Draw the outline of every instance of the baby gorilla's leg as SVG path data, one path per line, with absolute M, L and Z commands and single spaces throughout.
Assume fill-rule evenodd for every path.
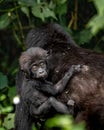
M 48 99 L 47 101 L 46 101 L 38 107 L 34 107 L 36 106 L 33 104 L 31 104 L 30 109 L 31 116 L 32 115 L 37 115 L 37 116 L 46 114 L 48 111 L 48 109 L 49 111 L 51 107 L 50 102 Z
M 67 106 L 61 102 L 60 102 L 56 99 L 54 97 L 50 97 L 49 100 L 50 103 L 53 108 L 58 112 L 64 114 L 69 114 L 69 111 Z
M 32 115 L 43 115 L 48 113 L 51 108 L 53 108 L 59 113 L 68 114 L 69 112 L 68 107 L 66 106 L 62 103 L 58 101 L 53 97 L 50 97 L 50 98 L 37 108 L 33 106 L 35 105 L 33 104 L 31 104 L 30 109 L 31 116 Z

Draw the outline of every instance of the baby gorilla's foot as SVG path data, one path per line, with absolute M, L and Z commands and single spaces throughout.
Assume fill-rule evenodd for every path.
M 69 114 L 73 115 L 74 113 L 75 101 L 71 99 L 69 101 L 68 99 L 67 105 L 69 109 Z

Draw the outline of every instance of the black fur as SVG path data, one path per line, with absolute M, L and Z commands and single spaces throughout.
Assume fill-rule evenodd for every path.
M 62 28 L 62 27 L 57 24 L 50 24 L 43 27 L 36 29 L 31 30 L 29 33 L 26 40 L 26 44 L 27 48 L 39 46 L 47 50 L 50 54 L 50 58 L 49 58 L 51 65 L 50 64 L 51 69 L 50 76 L 48 77 L 52 77 L 49 79 L 54 83 L 55 83 L 60 79 L 62 78 L 65 73 L 71 65 L 76 64 L 84 64 L 83 71 L 79 74 L 75 76 L 67 86 L 66 90 L 64 90 L 64 92 L 58 96 L 57 95 L 57 99 L 64 103 L 67 103 L 69 98 L 73 99 L 75 101 L 76 105 L 75 109 L 74 116 L 76 122 L 83 121 L 83 119 L 86 123 L 86 126 L 88 130 L 104 130 L 104 111 L 103 113 L 104 107 L 104 59 L 104 55 L 85 49 L 78 47 L 73 40 L 72 41 L 70 37 Z M 22 84 L 22 82 L 18 80 L 17 88 L 20 91 Z M 21 74 L 17 76 L 21 78 Z
M 44 50 L 44 49 L 37 47 L 33 48 L 33 47 L 29 49 L 21 54 L 19 62 L 20 64 L 20 70 L 24 75 L 19 74 L 24 77 L 21 77 L 21 78 L 23 83 L 20 89 L 21 89 L 18 93 L 20 97 L 20 104 L 17 105 L 16 114 L 16 130 L 31 130 L 32 122 L 33 124 L 32 118 L 36 120 L 37 119 L 38 120 L 42 118 L 46 118 L 50 110 L 51 112 L 52 108 L 58 113 L 67 114 L 69 114 L 72 109 L 72 107 L 70 111 L 70 107 L 68 104 L 68 107 L 64 104 L 55 99 L 55 96 L 62 92 L 65 89 L 66 85 L 70 79 L 75 73 L 80 71 L 81 70 L 81 66 L 79 65 L 74 65 L 65 73 L 64 77 L 60 80 L 54 86 L 53 83 L 46 80 L 46 76 L 44 75 L 48 74 L 49 70 L 46 69 L 49 69 L 47 62 L 47 51 Z M 17 80 L 17 85 L 21 85 L 19 84 L 18 83 L 20 82 L 19 79 L 20 77 L 17 76 L 18 79 Z M 38 71 L 38 77 L 35 73 L 37 73 Z M 35 69 L 32 68 L 35 67 Z M 35 75 L 31 74 L 34 73 L 34 74 Z

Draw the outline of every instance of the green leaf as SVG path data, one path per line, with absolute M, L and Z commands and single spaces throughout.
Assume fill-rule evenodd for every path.
M 48 7 L 44 7 L 43 10 L 43 14 L 45 18 L 50 17 L 55 18 L 53 19 L 57 19 L 54 12 L 49 9 Z
M 22 8 L 21 6 L 21 10 L 28 18 L 29 16 L 29 8 L 25 6 L 23 6 Z
M 104 15 L 104 0 L 93 0 L 98 12 L 100 15 Z
M 13 106 L 9 106 L 5 107 L 0 106 L 0 113 L 4 113 L 2 114 L 7 113 L 11 113 L 9 112 L 13 111 Z
M 56 0 L 57 2 L 57 4 L 63 4 L 68 0 Z
M 29 6 L 33 6 L 36 2 L 36 0 L 18 0 L 18 3 L 22 5 Z
M 6 76 L 1 73 L 0 74 L 0 89 L 2 89 L 8 86 L 8 81 L 7 76 Z
M 7 130 L 2 127 L 0 129 L 1 130 Z
M 10 24 L 11 20 L 10 16 L 9 16 L 7 12 L 5 15 L 4 13 L 1 17 L 0 15 L 0 29 L 4 29 L 5 28 Z
M 37 129 L 34 125 L 33 123 L 32 128 L 32 130 L 37 130 Z
M 9 87 L 8 96 L 11 101 L 12 103 L 13 101 L 14 96 L 15 98 L 16 92 L 16 87 Z
M 45 125 L 47 126 L 45 127 L 51 128 L 56 126 L 62 128 L 66 128 L 68 125 L 68 129 L 69 127 L 72 128 L 72 122 L 73 122 L 71 117 L 66 115 L 67 116 L 62 116 L 58 115 L 60 116 L 56 116 L 50 119 L 48 119 Z M 70 130 L 70 129 L 69 128 L 69 130 Z
M 3 126 L 8 129 L 10 129 L 14 128 L 14 118 L 15 114 L 8 114 L 8 115 L 4 120 Z
M 2 94 L 1 96 L 0 94 L 0 101 L 2 101 L 6 99 L 6 95 Z
M 102 15 L 97 15 L 93 17 L 89 22 L 87 26 L 88 27 L 92 28 L 91 29 L 92 34 L 94 35 L 100 30 L 104 28 L 104 16 Z
M 84 123 L 76 124 L 73 122 L 73 118 L 70 116 L 66 115 L 62 116 L 64 115 L 58 115 L 60 116 L 56 116 L 47 120 L 45 124 L 46 128 L 52 128 L 57 127 L 62 129 L 63 130 L 84 130 L 84 125 L 85 127 Z
M 40 18 L 43 22 L 45 19 L 45 18 L 43 14 L 41 6 L 39 4 L 35 4 L 32 8 L 32 14 L 37 17 Z
M 92 34 L 90 30 L 86 29 L 83 30 L 76 34 L 78 35 L 74 36 L 76 37 L 77 41 L 80 45 L 82 45 L 89 42 L 93 35 Z
M 60 16 L 61 16 L 67 12 L 67 7 L 66 3 L 64 4 L 58 5 L 56 8 L 56 13 Z
M 45 18 L 51 17 L 55 19 L 57 19 L 54 12 L 50 9 L 47 7 L 47 5 L 42 6 L 41 4 L 35 4 L 32 8 L 32 13 L 34 16 L 39 18 L 43 21 L 45 21 Z
M 75 125 L 73 125 L 73 129 L 71 130 L 85 130 L 85 123 L 83 122 L 81 122 Z

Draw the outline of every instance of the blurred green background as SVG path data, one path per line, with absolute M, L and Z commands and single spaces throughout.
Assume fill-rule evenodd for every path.
M 104 51 L 104 0 L 0 0 L 0 130 L 13 130 L 14 126 L 14 118 L 15 106 L 13 103 L 13 98 L 16 96 L 15 81 L 16 74 L 18 70 L 18 59 L 20 55 L 21 51 L 23 51 L 25 48 L 24 44 L 26 35 L 28 31 L 32 28 L 34 28 L 43 24 L 44 23 L 52 22 L 56 22 L 63 26 L 70 34 L 79 46 L 97 51 L 103 53 Z M 58 116 L 52 119 L 51 120 L 51 124 L 48 126 L 46 122 L 46 126 L 48 127 L 52 127 L 56 125 L 57 127 L 57 122 L 58 120 L 58 125 L 64 130 L 81 130 L 83 129 L 83 125 L 74 127 L 72 119 L 69 117 L 61 117 Z M 68 127 L 64 127 L 67 126 L 65 123 L 61 126 L 62 122 L 67 122 L 68 120 Z

